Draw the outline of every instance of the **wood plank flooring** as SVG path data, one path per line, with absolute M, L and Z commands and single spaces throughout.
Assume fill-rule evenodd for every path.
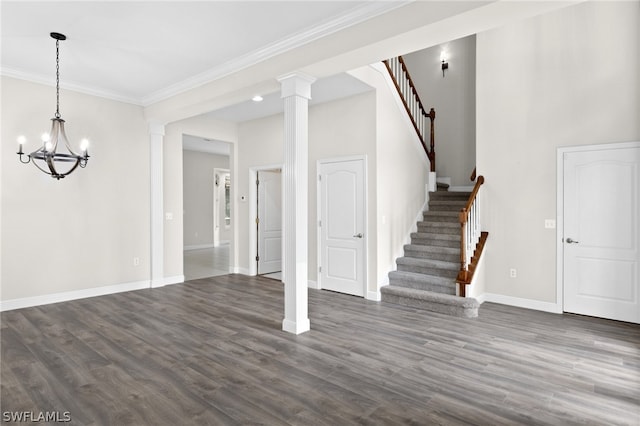
M 170 286 L 1 313 L 1 412 L 69 412 L 73 425 L 224 425 L 247 424 L 282 425 L 393 425 L 397 424 L 490 425 L 640 425 L 640 326 L 573 315 L 556 315 L 485 303 L 477 319 L 460 319 L 325 291 L 309 290 L 310 332 L 297 336 L 280 331 L 283 312 L 283 286 L 272 279 L 227 275 Z

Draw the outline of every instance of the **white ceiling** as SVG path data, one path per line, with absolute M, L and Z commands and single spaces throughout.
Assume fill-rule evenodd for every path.
M 51 85 L 55 84 L 55 41 L 48 36 L 50 32 L 61 32 L 69 38 L 61 43 L 61 87 L 144 106 L 146 118 L 165 123 L 206 113 L 222 120 L 241 121 L 278 113 L 282 110 L 276 78 L 298 69 L 320 78 L 312 87 L 312 104 L 362 92 L 369 88 L 343 71 L 387 58 L 428 47 L 528 16 L 571 4 L 578 0 L 548 2 L 479 0 L 459 1 L 384 0 L 338 1 L 319 0 L 195 1 L 14 1 L 0 0 L 1 74 Z M 260 94 L 266 99 L 258 105 L 246 100 L 255 94 Z M 210 150 L 212 142 L 200 141 Z
M 1 53 L 2 74 L 52 84 L 55 80 L 55 41 L 48 36 L 51 31 L 67 35 L 67 40 L 60 43 L 61 57 L 61 86 L 141 105 L 148 105 L 328 35 L 403 5 L 405 1 L 149 1 L 134 2 L 94 1 L 43 2 L 3 0 L 0 5 L 2 46 Z

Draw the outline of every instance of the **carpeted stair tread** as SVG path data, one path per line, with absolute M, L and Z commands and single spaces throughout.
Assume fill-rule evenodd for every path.
M 460 267 L 459 263 L 455 262 L 451 262 L 431 259 L 427 259 L 404 257 L 396 259 L 396 263 L 408 265 L 413 265 L 417 266 L 430 267 L 447 270 L 458 271 Z
M 459 200 L 467 201 L 471 193 L 469 192 L 444 191 L 437 191 L 435 192 L 429 192 L 429 201 Z
M 404 257 L 396 259 L 397 270 L 400 271 L 426 274 L 435 276 L 446 277 L 453 280 L 457 276 L 459 269 L 459 264 L 452 262 L 442 261 L 424 258 L 417 258 Z
M 381 288 L 382 301 L 407 306 L 423 309 L 444 314 L 467 318 L 477 318 L 479 305 L 477 300 L 473 298 L 464 298 L 447 294 L 389 285 Z
M 445 201 L 429 201 L 429 211 L 454 211 L 458 212 L 466 206 L 466 200 L 449 200 Z
M 423 217 L 424 221 L 438 222 L 442 222 L 459 223 L 459 212 L 455 211 L 423 211 Z
M 460 235 L 460 224 L 456 222 L 434 222 L 422 221 L 417 223 L 418 233 L 448 234 Z
M 403 287 L 454 295 L 456 294 L 456 286 L 455 281 L 450 278 L 403 271 L 393 271 L 389 273 L 389 284 L 395 286 Z
M 423 212 L 423 220 L 417 223 L 417 232 L 411 233 L 411 243 L 404 246 L 404 256 L 396 260 L 397 270 L 389 273 L 389 285 L 381 288 L 382 302 L 394 303 L 461 317 L 472 318 L 477 316 L 479 303 L 474 299 L 456 296 L 457 288 L 456 279 L 460 266 L 460 233 L 459 212 L 466 205 L 470 192 L 431 191 L 428 210 Z
M 404 251 L 405 257 L 420 258 L 428 258 L 436 260 L 442 260 L 452 262 L 460 262 L 460 254 L 459 243 L 457 247 L 448 247 L 425 245 L 419 245 L 409 244 L 404 246 Z

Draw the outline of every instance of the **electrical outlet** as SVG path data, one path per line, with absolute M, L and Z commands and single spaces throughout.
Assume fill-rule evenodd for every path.
M 140 258 L 138 257 L 134 257 L 133 260 L 133 266 L 139 266 L 140 264 Z
M 517 270 L 515 268 L 511 268 L 509 271 L 510 277 L 512 278 L 516 278 L 517 276 Z

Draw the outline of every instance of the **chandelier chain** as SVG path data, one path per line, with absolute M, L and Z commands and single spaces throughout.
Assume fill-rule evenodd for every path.
M 55 116 L 56 118 L 60 118 L 59 106 L 59 40 L 56 40 L 56 111 Z

